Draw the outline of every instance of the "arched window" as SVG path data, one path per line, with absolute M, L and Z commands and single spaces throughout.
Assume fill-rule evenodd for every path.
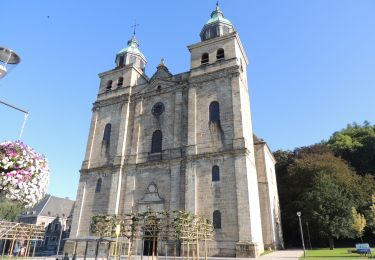
M 214 101 L 210 103 L 209 108 L 209 121 L 212 122 L 220 122 L 220 107 L 218 102 L 216 101 Z
M 117 66 L 122 67 L 124 66 L 124 57 L 125 59 L 124 55 L 123 55 L 119 57 L 119 65 Z
M 102 181 L 102 180 L 100 177 L 97 181 L 95 192 L 98 193 L 101 191 Z
M 216 165 L 215 164 L 212 168 L 212 180 L 213 182 L 220 181 L 220 171 L 218 166 Z
M 219 210 L 215 210 L 213 213 L 213 225 L 214 229 L 221 229 L 221 214 Z
M 122 77 L 121 76 L 118 80 L 117 86 L 122 86 L 123 84 L 123 82 L 124 78 Z
M 112 86 L 112 80 L 109 80 L 107 83 L 106 89 L 107 91 L 111 90 Z
M 203 53 L 201 59 L 201 64 L 208 64 L 209 62 L 209 57 L 208 53 Z
M 107 123 L 109 124 L 106 124 L 104 131 L 102 143 L 102 147 L 103 145 L 107 148 L 105 149 L 108 149 L 110 145 L 111 127 L 111 124 Z
M 152 136 L 151 153 L 160 153 L 162 150 L 162 132 L 160 130 L 156 130 L 153 134 Z
M 224 59 L 224 49 L 221 48 L 217 50 L 217 52 L 216 56 L 217 60 L 221 60 Z

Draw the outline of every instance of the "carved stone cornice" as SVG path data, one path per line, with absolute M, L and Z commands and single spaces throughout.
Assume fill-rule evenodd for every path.
M 124 94 L 116 96 L 107 99 L 101 100 L 97 100 L 97 101 L 93 103 L 93 109 L 107 106 L 115 104 L 124 103 L 128 102 L 129 98 L 129 94 Z
M 131 96 L 131 102 L 136 101 L 137 101 L 155 96 L 159 96 L 165 94 L 178 92 L 176 91 L 182 91 L 188 87 L 187 83 L 181 84 L 177 83 L 174 85 L 169 85 L 163 89 L 159 91 L 153 89 L 153 90 L 146 92 L 141 93 L 143 92 L 136 93 Z
M 240 66 L 236 65 L 231 67 L 225 68 L 211 72 L 191 77 L 189 81 L 190 85 L 190 86 L 194 86 L 197 84 L 199 84 L 212 81 L 218 79 L 227 78 L 238 77 L 240 74 L 239 67 Z
M 98 167 L 88 168 L 84 168 L 80 169 L 80 171 L 81 175 L 85 175 L 89 174 L 93 172 L 101 172 L 105 171 L 109 172 L 113 172 L 121 169 L 121 165 L 119 164 L 106 164 L 108 165 L 103 165 Z

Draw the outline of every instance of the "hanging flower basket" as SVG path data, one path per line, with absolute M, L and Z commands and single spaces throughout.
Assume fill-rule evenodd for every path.
M 20 141 L 7 141 L 0 144 L 0 196 L 3 196 L 10 200 L 19 202 L 23 204 L 27 207 L 31 207 L 41 200 L 46 193 L 49 180 L 49 169 L 47 160 L 44 156 L 37 153 L 31 148 Z

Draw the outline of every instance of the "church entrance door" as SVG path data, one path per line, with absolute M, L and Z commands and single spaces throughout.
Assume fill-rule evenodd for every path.
M 150 232 L 146 232 L 145 234 L 144 245 L 143 255 L 151 256 L 152 255 L 157 255 L 157 237 L 153 237 Z

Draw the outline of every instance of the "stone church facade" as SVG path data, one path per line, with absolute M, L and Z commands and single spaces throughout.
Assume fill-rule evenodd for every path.
M 246 68 L 248 60 L 238 34 L 217 5 L 200 34 L 202 41 L 188 46 L 191 56 L 189 72 L 172 75 L 162 60 L 151 79 L 145 74 L 146 58 L 140 51 L 138 42 L 134 34 L 127 46 L 116 55 L 116 68 L 99 74 L 100 84 L 97 100 L 93 105 L 92 118 L 85 157 L 82 165 L 70 236 L 72 238 L 91 236 L 89 228 L 91 217 L 96 214 L 121 214 L 133 212 L 143 212 L 149 209 L 157 211 L 166 210 L 183 210 L 206 216 L 214 221 L 216 239 L 210 244 L 209 255 L 217 256 L 257 257 L 265 248 L 279 248 L 283 247 L 278 197 L 273 156 L 266 143 L 253 134 L 250 110 L 250 103 Z

